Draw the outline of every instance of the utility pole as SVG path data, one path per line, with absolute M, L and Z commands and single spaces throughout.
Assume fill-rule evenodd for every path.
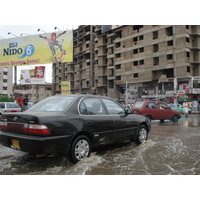
M 14 96 L 15 101 L 17 98 L 17 96 L 15 92 L 14 92 L 16 88 L 17 88 L 17 66 L 14 66 L 14 91 L 13 90 Z
M 125 97 L 126 109 L 128 105 L 127 102 L 127 80 L 125 83 Z

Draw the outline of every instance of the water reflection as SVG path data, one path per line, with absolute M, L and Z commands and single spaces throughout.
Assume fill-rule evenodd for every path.
M 187 117 L 183 116 L 181 118 L 179 121 L 179 125 L 181 126 L 192 127 L 200 126 L 200 115 L 197 116 L 191 115 Z

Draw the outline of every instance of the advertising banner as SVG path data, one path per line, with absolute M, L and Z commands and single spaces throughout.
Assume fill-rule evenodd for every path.
M 45 64 L 59 62 L 73 62 L 73 37 L 72 30 L 67 31 L 61 31 L 57 32 L 34 35 L 0 40 L 0 67 L 20 66 L 27 65 Z
M 26 90 L 20 90 L 14 89 L 14 93 L 27 94 L 31 94 L 32 93 L 32 89 Z
M 39 84 L 45 84 L 45 66 L 36 66 L 35 69 L 31 69 L 21 70 L 20 80 L 20 84 L 22 85 Z
M 71 91 L 70 86 L 70 81 L 61 81 L 61 93 L 62 95 L 69 94 L 70 94 L 70 89 Z

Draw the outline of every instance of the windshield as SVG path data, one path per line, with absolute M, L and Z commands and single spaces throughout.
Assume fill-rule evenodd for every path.
M 10 102 L 8 103 L 6 103 L 7 108 L 20 108 L 18 104 Z
M 133 107 L 134 108 L 142 108 L 142 107 L 144 103 L 145 102 L 136 102 Z
M 34 105 L 25 112 L 29 112 L 36 111 L 46 112 L 59 111 L 63 111 L 67 109 L 75 98 L 76 97 L 68 96 L 52 96 L 54 97 L 50 97 L 43 100 Z

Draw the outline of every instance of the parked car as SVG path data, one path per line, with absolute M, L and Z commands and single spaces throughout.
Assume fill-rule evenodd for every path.
M 132 109 L 132 112 L 135 114 L 141 114 L 146 116 L 151 120 L 159 120 L 162 122 L 164 122 L 164 120 L 170 120 L 174 122 L 178 122 L 178 121 L 181 117 L 181 113 L 178 111 L 171 109 L 165 102 L 159 101 L 137 101 L 134 105 Z
M 34 105 L 34 102 L 32 101 L 28 101 L 27 109 L 28 109 Z
M 120 142 L 129 139 L 136 142 L 138 144 L 140 144 L 147 140 L 149 131 L 151 130 L 151 123 L 147 117 L 133 114 L 131 110 L 127 110 L 111 98 L 93 95 L 56 95 L 45 99 L 34 105 L 26 111 L 21 113 L 3 114 L 0 120 L 0 144 L 11 148 L 35 154 L 50 154 L 59 153 L 70 157 L 73 162 L 75 163 L 90 155 L 92 148 L 97 146 Z
M 176 110 L 183 114 L 184 114 L 184 110 L 183 105 L 179 104 L 168 104 L 168 106 L 172 109 Z M 188 113 L 191 114 L 191 110 L 192 109 L 188 108 Z
M 0 115 L 4 114 L 5 113 L 21 112 L 21 108 L 20 107 L 17 103 L 11 102 L 0 102 Z

